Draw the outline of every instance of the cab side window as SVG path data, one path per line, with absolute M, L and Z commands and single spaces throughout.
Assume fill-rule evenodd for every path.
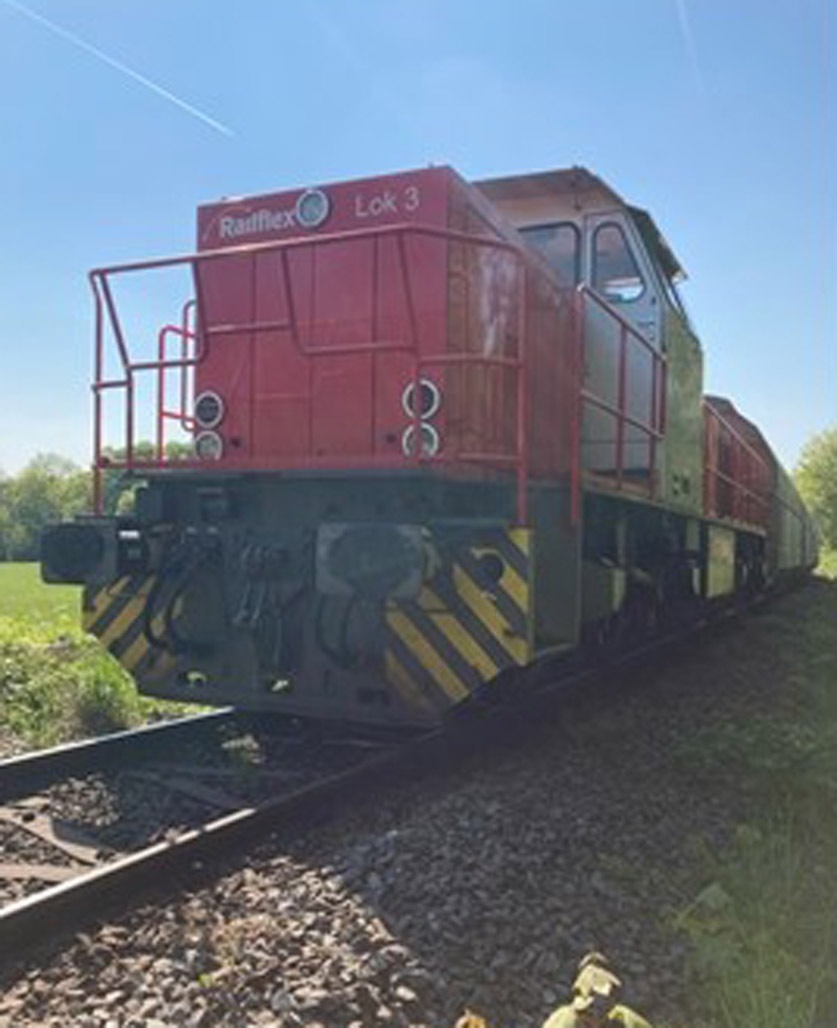
M 593 288 L 612 303 L 627 303 L 637 299 L 645 292 L 645 282 L 621 226 L 615 223 L 604 223 L 595 228 L 593 244 Z
M 521 228 L 520 232 L 528 243 L 540 251 L 562 285 L 577 285 L 580 280 L 580 236 L 577 227 L 571 223 L 548 224 Z

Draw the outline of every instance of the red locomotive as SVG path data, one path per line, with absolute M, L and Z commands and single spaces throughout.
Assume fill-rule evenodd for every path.
M 488 683 L 513 692 L 519 678 L 506 672 L 590 643 L 619 643 L 756 589 L 816 562 L 816 534 L 792 485 L 759 432 L 724 399 L 702 396 L 702 352 L 676 291 L 681 268 L 647 212 L 629 206 L 598 178 L 581 168 L 468 183 L 447 167 L 209 204 L 198 211 L 198 251 L 192 255 L 91 272 L 96 305 L 95 450 L 97 514 L 51 530 L 43 541 L 44 578 L 84 583 L 84 620 L 151 694 L 329 719 L 399 724 L 431 723 Z M 177 275 L 186 300 L 177 319 L 150 333 L 148 297 L 170 298 Z M 120 471 L 138 486 L 130 513 L 105 514 L 108 488 Z

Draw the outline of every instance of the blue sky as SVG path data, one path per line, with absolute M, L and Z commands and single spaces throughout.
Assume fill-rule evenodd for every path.
M 0 0 L 0 188 L 4 242 L 0 250 L 0 469 L 13 474 L 37 451 L 57 451 L 83 463 L 89 459 L 92 307 L 85 275 L 90 267 L 193 249 L 195 206 L 222 196 L 288 188 L 445 162 L 474 178 L 582 164 L 600 175 L 627 199 L 651 211 L 690 275 L 684 294 L 706 352 L 706 390 L 727 395 L 762 427 L 784 461 L 793 465 L 805 440 L 837 419 L 837 13 L 830 0 L 479 0 L 28 0 Z

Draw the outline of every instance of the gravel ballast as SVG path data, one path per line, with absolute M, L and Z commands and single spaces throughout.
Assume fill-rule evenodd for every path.
M 288 1026 L 435 1028 L 452 1024 L 465 1005 L 484 1013 L 494 1028 L 535 1028 L 567 994 L 576 961 L 590 947 L 606 951 L 627 984 L 627 999 L 655 1023 L 686 1024 L 685 943 L 672 931 L 673 914 L 687 903 L 696 847 L 721 847 L 748 808 L 745 793 L 721 795 L 693 783 L 677 755 L 701 730 L 778 705 L 794 669 L 794 652 L 758 615 L 690 645 L 663 669 L 649 672 L 524 731 L 511 726 L 508 744 L 460 760 L 456 769 L 412 783 L 387 785 L 297 840 L 268 839 L 233 867 L 203 868 L 181 893 L 151 898 L 127 916 L 78 936 L 47 957 L 8 972 L 0 1005 L 0 1028 L 27 1025 L 121 1028 Z M 787 619 L 803 618 L 819 603 L 836 607 L 834 586 L 818 584 L 774 603 Z

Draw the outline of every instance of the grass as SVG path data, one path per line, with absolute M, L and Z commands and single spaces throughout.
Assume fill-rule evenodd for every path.
M 823 1028 L 837 1023 L 837 915 L 833 898 L 837 890 L 837 672 L 837 581 L 812 587 L 820 594 L 798 615 L 771 611 L 761 617 L 773 641 L 782 691 L 775 711 L 724 725 L 693 740 L 680 757 L 697 784 L 719 790 L 745 788 L 751 814 L 723 853 L 704 852 L 695 870 L 702 885 L 691 903 L 677 915 L 677 925 L 691 939 L 700 1008 L 708 1013 L 710 1028 L 764 1028 L 765 1024 L 793 1028 Z
M 820 562 L 817 571 L 821 576 L 832 579 L 837 579 L 837 550 L 825 550 L 821 553 Z
M 79 620 L 81 589 L 76 586 L 46 586 L 41 582 L 38 565 L 29 563 L 0 563 L 0 618 L 23 618 L 29 621 L 58 624 L 72 628 Z
M 128 675 L 94 638 L 84 634 L 79 627 L 80 588 L 71 586 L 47 586 L 40 582 L 37 564 L 0 564 L 0 725 L 28 746 L 42 747 L 74 739 L 131 727 L 154 718 L 182 712 L 181 705 L 142 698 Z

